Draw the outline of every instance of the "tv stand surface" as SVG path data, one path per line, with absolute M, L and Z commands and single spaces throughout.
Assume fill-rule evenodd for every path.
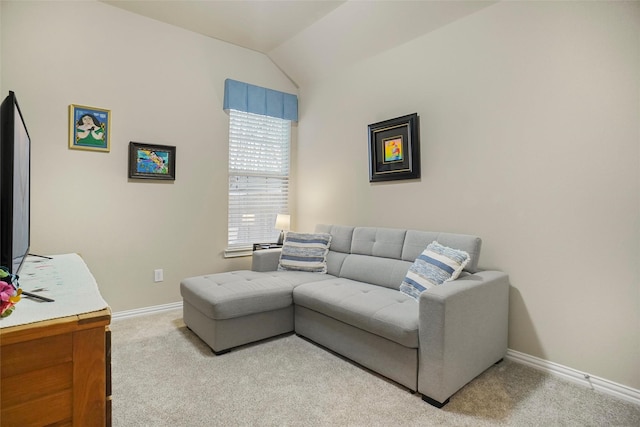
M 79 426 L 111 426 L 110 332 L 108 328 L 112 316 L 109 307 L 97 311 L 13 326 L 0 329 L 0 426 L 60 425 Z M 12 316 L 16 314 L 26 302 L 21 300 Z

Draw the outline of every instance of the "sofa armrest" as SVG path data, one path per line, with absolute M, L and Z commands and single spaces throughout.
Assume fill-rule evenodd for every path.
M 457 391 L 474 378 L 504 357 L 507 350 L 508 327 L 509 291 L 508 275 L 497 271 L 484 271 L 460 277 L 456 280 L 422 293 L 419 299 L 419 327 L 420 357 L 418 379 L 418 391 L 428 398 L 443 404 Z
M 276 271 L 279 263 L 281 248 L 274 248 L 270 249 L 266 249 L 254 251 L 252 255 L 252 271 Z

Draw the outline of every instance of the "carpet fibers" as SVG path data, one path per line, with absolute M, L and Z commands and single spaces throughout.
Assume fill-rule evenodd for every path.
M 493 426 L 640 426 L 640 407 L 562 380 L 518 363 L 506 361 L 492 367 L 458 392 L 443 409 L 437 409 L 423 402 L 418 394 L 412 394 L 404 388 L 295 335 L 287 335 L 243 347 L 218 357 L 182 322 L 182 311 L 178 309 L 137 317 L 117 319 L 112 322 L 112 375 L 113 423 L 114 427 L 147 426 Z

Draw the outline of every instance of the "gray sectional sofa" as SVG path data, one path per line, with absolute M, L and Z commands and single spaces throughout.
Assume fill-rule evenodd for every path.
M 278 270 L 280 249 L 254 251 L 252 270 L 213 274 L 185 279 L 181 283 L 185 324 L 219 355 L 234 347 L 293 331 L 297 334 L 340 354 L 422 395 L 422 399 L 437 407 L 444 406 L 453 394 L 478 375 L 504 357 L 507 346 L 509 286 L 507 274 L 496 271 L 481 271 L 477 268 L 482 240 L 475 236 L 385 228 L 318 225 L 315 232 L 331 234 L 331 241 L 326 260 L 327 273 Z M 398 290 L 414 261 L 432 241 L 469 253 L 469 260 L 459 277 L 421 293 L 417 301 Z

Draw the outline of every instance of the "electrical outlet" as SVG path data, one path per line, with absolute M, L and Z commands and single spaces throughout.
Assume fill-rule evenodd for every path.
M 154 271 L 154 281 L 157 282 L 162 282 L 163 280 L 163 269 L 157 269 L 155 270 Z

